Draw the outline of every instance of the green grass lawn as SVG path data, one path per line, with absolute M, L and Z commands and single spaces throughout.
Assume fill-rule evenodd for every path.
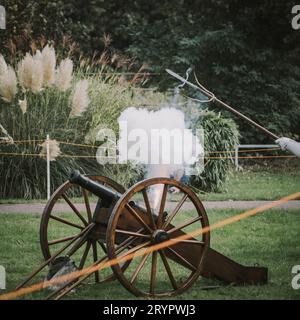
M 246 169 L 240 172 L 232 172 L 225 187 L 224 192 L 218 193 L 211 193 L 200 195 L 201 200 L 275 200 L 282 197 L 300 191 L 300 167 L 297 168 L 279 168 L 251 169 Z
M 199 279 L 193 287 L 176 299 L 300 299 L 300 291 L 293 290 L 291 286 L 292 275 L 291 270 L 294 265 L 300 264 L 300 244 L 299 239 L 300 219 L 299 210 L 271 210 L 214 231 L 211 236 L 211 246 L 215 249 L 240 263 L 247 265 L 258 264 L 269 268 L 269 284 L 262 286 L 225 286 L 212 290 L 201 290 L 202 286 L 209 284 L 221 284 L 215 280 Z M 32 214 L 0 214 L 0 232 L 1 236 L 0 251 L 0 264 L 6 268 L 7 274 L 7 290 L 3 293 L 11 290 L 42 261 L 42 257 L 39 242 L 39 228 L 40 216 Z M 132 294 L 126 291 L 118 281 L 101 284 L 91 284 L 82 286 L 73 293 L 68 295 L 67 299 L 137 299 Z M 240 212 L 231 210 L 210 210 L 209 214 L 210 224 L 222 220 Z M 46 292 L 39 292 L 22 298 L 25 299 L 38 299 L 45 296 Z M 39 281 L 43 279 L 44 275 L 35 280 Z M 157 286 L 165 286 L 163 282 Z M 159 272 L 166 272 L 161 268 Z M 91 277 L 88 282 L 93 282 Z M 190 215 L 190 211 L 184 214 Z

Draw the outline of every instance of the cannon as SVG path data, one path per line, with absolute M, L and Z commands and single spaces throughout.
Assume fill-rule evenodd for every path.
M 146 248 L 181 236 L 186 233 L 207 228 L 209 224 L 208 216 L 202 203 L 195 193 L 187 185 L 168 178 L 151 178 L 138 182 L 126 191 L 122 186 L 108 177 L 83 175 L 75 170 L 68 180 L 55 191 L 46 205 L 42 216 L 40 228 L 40 240 L 42 252 L 45 260 L 18 288 L 24 287 L 30 280 L 44 268 L 52 264 L 58 259 L 64 257 L 71 259 L 77 271 L 88 266 L 96 266 L 109 260 L 120 259 L 110 267 L 90 273 L 65 283 L 54 290 L 47 298 L 60 299 L 92 275 L 96 283 L 117 279 L 126 289 L 136 296 L 153 297 L 161 297 L 172 296 L 182 293 L 195 283 L 199 277 L 214 278 L 228 284 L 247 285 L 259 285 L 267 283 L 267 268 L 255 266 L 244 266 L 223 255 L 210 247 L 210 232 L 203 233 L 198 236 L 172 243 L 168 246 L 148 253 Z M 169 191 L 173 186 L 181 190 L 179 202 L 168 202 Z M 59 205 L 63 200 L 72 208 L 69 214 L 60 212 Z M 153 207 L 153 195 L 159 199 L 157 207 Z M 84 203 L 84 208 L 79 209 L 76 200 Z M 133 258 L 121 260 L 130 254 Z M 78 192 L 83 195 L 78 200 Z M 72 197 L 76 193 L 77 198 Z

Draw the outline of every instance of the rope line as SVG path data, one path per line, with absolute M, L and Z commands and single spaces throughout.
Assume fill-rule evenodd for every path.
M 238 149 L 238 153 L 258 152 L 262 152 L 275 151 L 281 150 L 280 147 L 273 147 L 275 148 L 257 149 L 239 150 Z M 102 146 L 79 144 L 68 142 L 58 141 L 58 143 L 63 144 L 75 146 L 81 147 L 94 148 L 98 148 Z M 233 150 L 226 150 L 222 151 L 208 151 L 206 152 L 210 154 L 221 153 L 234 153 L 237 151 Z
M 30 143 L 33 142 L 43 142 L 46 140 L 14 140 L 13 143 L 6 141 L 0 143 L 1 144 L 9 144 L 7 145 L 16 144 Z
M 189 239 L 209 232 L 237 222 L 280 205 L 281 204 L 300 197 L 300 192 L 298 192 L 290 195 L 257 208 L 249 210 L 229 218 L 222 220 L 207 227 L 198 229 L 178 237 L 149 247 L 124 256 L 120 258 L 112 259 L 94 266 L 91 266 L 51 280 L 38 283 L 31 286 L 7 293 L 0 296 L 0 300 L 7 300 L 16 298 L 31 293 L 42 290 L 44 288 L 54 285 L 73 280 L 85 275 L 90 275 L 95 272 L 132 259 L 173 245 L 180 241 Z
M 161 75 L 161 73 L 157 73 L 149 72 L 145 71 L 147 72 L 87 72 L 88 75 L 94 75 L 92 74 L 99 75 L 139 75 L 156 76 Z
M 280 147 L 276 147 L 272 148 L 261 148 L 255 149 L 239 150 L 236 152 L 240 153 L 257 152 L 279 151 L 281 151 Z M 71 145 L 71 146 L 89 148 L 98 148 L 102 146 L 91 145 L 87 144 L 82 144 L 65 141 L 56 141 L 60 144 Z M 24 144 L 34 142 L 32 143 L 40 142 L 44 142 L 47 140 L 20 140 L 18 141 L 14 141 L 14 144 Z M 218 150 L 214 151 L 208 151 L 206 152 L 210 154 L 221 153 L 234 153 L 237 151 L 235 150 Z M 12 145 L 12 143 L 6 142 L 7 141 L 0 143 L 1 144 L 8 145 Z
M 285 158 L 296 158 L 296 156 L 292 155 L 271 155 L 269 156 L 240 156 L 236 158 L 241 159 L 266 159 Z M 10 153 L 0 152 L 0 156 L 23 156 L 42 157 L 46 157 L 46 154 L 28 153 Z M 96 156 L 97 155 L 92 156 L 86 155 L 76 155 L 66 154 L 62 154 L 57 156 L 58 159 L 58 157 L 65 158 L 95 158 Z M 207 157 L 203 156 L 205 157 L 199 157 L 199 158 L 219 160 L 224 159 L 232 159 L 235 157 L 229 156 L 221 156 Z
M 46 154 L 42 154 L 30 153 L 7 153 L 3 152 L 3 154 L 1 151 L 0 156 L 2 155 L 3 156 L 26 156 L 41 157 L 46 157 Z
M 238 150 L 238 153 L 242 153 L 255 152 L 259 152 L 276 151 L 281 150 L 280 147 L 273 147 L 275 148 L 258 149 L 252 149 L 242 150 Z M 237 151 L 233 150 L 226 150 L 222 151 L 209 151 L 206 153 L 234 153 Z

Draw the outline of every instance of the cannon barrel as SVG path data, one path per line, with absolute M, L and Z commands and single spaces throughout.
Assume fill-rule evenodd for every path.
M 77 170 L 73 172 L 72 172 L 70 176 L 69 181 L 74 184 L 76 184 L 89 191 L 100 198 L 101 198 L 107 208 L 110 204 L 114 203 L 120 198 L 121 194 L 110 189 L 92 180 L 88 177 L 83 175 Z

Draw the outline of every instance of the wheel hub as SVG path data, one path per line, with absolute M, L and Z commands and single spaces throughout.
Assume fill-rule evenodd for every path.
M 170 239 L 169 234 L 164 230 L 157 230 L 153 233 L 152 238 L 153 243 L 157 244 L 168 240 Z

